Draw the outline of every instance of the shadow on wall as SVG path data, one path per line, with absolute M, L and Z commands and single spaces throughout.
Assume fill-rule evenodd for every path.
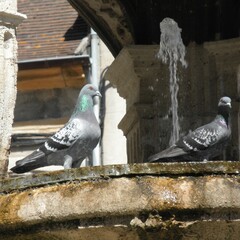
M 89 34 L 89 27 L 83 19 L 79 16 L 78 16 L 72 26 L 68 29 L 64 35 L 65 39 L 65 41 L 80 40 L 85 37 L 85 36 Z M 78 30 L 81 29 L 81 31 Z

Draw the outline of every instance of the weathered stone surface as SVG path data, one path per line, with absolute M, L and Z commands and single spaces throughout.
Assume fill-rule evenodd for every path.
M 240 230 L 240 179 L 239 172 L 240 162 L 210 162 L 208 163 L 173 163 L 151 164 L 120 165 L 100 167 L 91 167 L 24 176 L 7 179 L 1 182 L 0 209 L 0 231 L 4 239 L 72 239 L 79 237 L 79 239 L 103 239 L 150 239 L 227 239 L 237 239 Z
M 17 66 L 17 43 L 15 34 L 16 28 L 21 21 L 26 18 L 26 16 L 17 12 L 17 1 L 6 1 L 4 0 L 0 2 L 0 176 L 5 175 L 7 171 L 9 150 L 10 146 L 11 133 L 13 120 L 13 115 L 15 104 L 16 96 Z
M 33 171 L 33 174 L 27 175 L 24 174 L 20 175 L 10 173 L 11 178 L 6 178 L 0 182 L 0 193 L 8 193 L 17 190 L 21 190 L 29 188 L 44 186 L 50 184 L 58 184 L 76 180 L 88 180 L 105 177 L 109 178 L 124 177 L 149 176 L 191 176 L 212 175 L 210 174 L 218 175 L 229 174 L 238 175 L 240 172 L 240 162 L 214 161 L 210 162 L 191 162 L 187 163 L 183 162 L 175 163 L 162 163 L 154 164 L 152 163 L 136 164 L 111 165 L 103 166 L 88 167 L 73 169 L 52 172 L 38 173 Z
M 98 34 L 104 41 L 114 56 L 120 51 L 124 44 L 133 44 L 134 41 L 131 27 L 127 18 L 126 19 L 127 13 L 122 5 L 115 1 L 110 1 L 94 0 L 90 1 L 82 0 L 81 1 L 77 0 L 69 0 L 69 2 L 91 26 L 95 26 L 94 27 L 98 33 Z

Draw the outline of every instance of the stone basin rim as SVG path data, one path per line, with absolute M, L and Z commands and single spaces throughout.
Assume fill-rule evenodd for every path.
M 0 180 L 0 193 L 7 193 L 16 190 L 23 190 L 28 188 L 39 187 L 51 184 L 63 183 L 78 180 L 89 180 L 99 178 L 103 179 L 106 178 L 132 177 L 141 176 L 150 176 L 173 177 L 189 176 L 218 175 L 234 175 L 238 176 L 240 172 L 240 161 L 209 161 L 207 162 L 182 162 L 160 163 L 142 163 L 126 164 L 110 165 L 89 167 L 85 167 L 73 169 L 53 171 L 43 172 L 36 172 L 31 174 L 25 175 L 24 174 L 18 175 L 9 174 L 9 177 Z

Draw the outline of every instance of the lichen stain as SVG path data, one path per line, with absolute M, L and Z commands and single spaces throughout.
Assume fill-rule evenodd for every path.
M 113 179 L 101 177 L 103 178 L 99 178 L 89 179 L 87 181 L 81 180 L 83 181 L 74 181 L 64 184 L 59 185 L 60 188 L 58 190 L 63 197 L 71 197 L 75 196 L 76 192 L 77 191 L 88 192 L 99 189 L 107 188 L 112 180 Z M 63 188 L 62 192 L 61 189 L 61 188 Z
M 191 181 L 187 181 L 187 178 L 180 178 L 174 179 L 176 178 L 162 177 L 144 177 L 142 183 L 142 190 L 144 195 L 149 196 L 148 201 L 148 209 L 154 208 L 158 210 L 174 209 L 178 208 L 179 209 L 184 209 L 189 202 L 190 204 L 190 198 L 193 192 L 192 187 Z M 182 194 L 183 191 L 186 194 Z
M 12 224 L 17 225 L 15 224 L 21 225 L 22 223 L 23 225 L 26 220 L 23 215 L 20 214 L 20 213 L 24 207 L 31 203 L 31 198 L 34 198 L 34 195 L 43 194 L 50 192 L 54 193 L 55 192 L 64 192 L 64 190 L 71 188 L 72 193 L 74 191 L 73 187 L 72 189 L 71 187 L 76 185 L 72 184 L 72 186 L 69 185 L 68 188 L 65 187 L 65 185 L 58 185 L 46 187 L 43 187 L 35 189 L 29 189 L 21 192 L 17 192 L 17 191 L 13 193 L 4 195 L 0 195 L 0 228 L 1 230 L 1 225 L 4 225 L 4 229 L 7 225 L 11 226 Z M 39 207 L 39 213 L 44 210 L 41 208 L 45 206 L 42 205 L 40 206 Z M 66 194 L 68 193 L 63 193 Z
M 26 206 L 36 208 L 30 204 L 36 201 L 36 199 L 41 199 L 41 197 L 36 197 L 36 195 L 43 195 L 43 196 L 47 193 L 53 193 L 53 194 L 57 193 L 58 196 L 65 198 L 71 198 L 75 196 L 77 192 L 81 191 L 83 194 L 87 192 L 91 197 L 91 192 L 95 191 L 100 192 L 104 188 L 108 189 L 108 187 L 110 180 L 102 179 L 95 180 L 81 181 L 71 182 L 58 185 L 54 185 L 42 187 L 34 189 L 30 189 L 20 192 L 16 191 L 16 192 L 4 195 L 0 195 L 0 230 L 2 225 L 7 226 L 7 225 L 18 224 L 23 224 L 26 220 L 24 216 L 28 215 Z M 42 204 L 39 209 L 35 209 L 35 212 L 42 213 L 40 212 L 45 211 Z M 38 221 L 37 216 L 33 217 L 33 222 Z M 56 195 L 52 195 L 53 197 Z
M 16 192 L 11 194 L 5 195 L 0 196 L 0 228 L 1 230 L 1 225 L 5 225 L 5 226 L 13 224 L 11 223 L 18 224 L 19 224 L 24 220 L 20 218 L 19 217 L 17 213 L 20 208 L 20 207 L 24 202 L 28 201 L 29 197 L 30 196 L 28 191 L 25 192 L 18 193 Z
M 62 184 L 70 181 L 77 180 L 86 180 L 94 178 L 101 178 L 101 176 L 110 178 L 117 177 L 126 176 L 126 177 L 150 175 L 155 176 L 161 176 L 165 177 L 178 176 L 194 176 L 214 174 L 230 174 L 233 176 L 235 173 L 238 177 L 238 169 L 240 169 L 240 162 L 219 162 L 197 163 L 192 163 L 154 163 L 133 164 L 113 165 L 105 166 L 85 167 L 81 168 L 40 173 L 27 176 L 22 176 L 7 178 L 1 181 L 0 182 L 0 192 L 3 193 L 10 192 L 16 189 L 17 190 L 59 183 Z

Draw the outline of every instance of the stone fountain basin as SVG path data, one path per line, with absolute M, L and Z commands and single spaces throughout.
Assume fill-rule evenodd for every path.
M 228 239 L 237 239 L 240 235 L 240 162 L 213 161 L 215 162 L 185 163 L 150 163 L 126 165 L 114 165 L 74 169 L 40 173 L 34 173 L 30 175 L 12 175 L 0 182 L 0 225 L 1 239 L 32 239 L 37 236 L 43 239 L 77 239 L 89 239 L 89 233 L 92 239 L 140 239 L 144 235 L 146 239 L 185 239 L 226 239 L 223 237 L 228 235 Z

